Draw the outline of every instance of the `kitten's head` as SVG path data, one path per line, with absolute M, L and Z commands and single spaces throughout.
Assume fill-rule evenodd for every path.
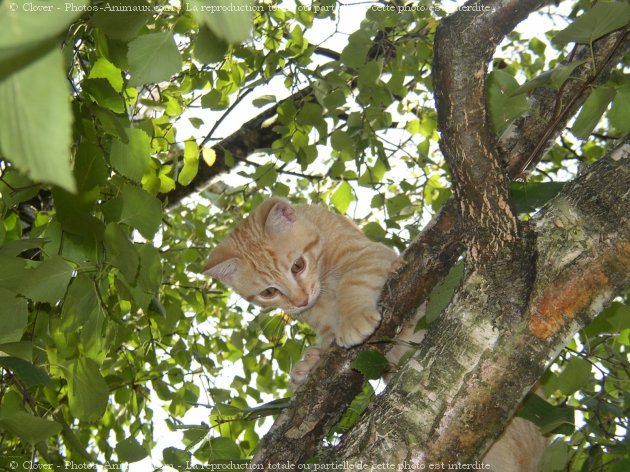
M 311 307 L 315 302 L 320 292 L 319 260 L 322 248 L 322 241 L 319 231 L 312 223 L 301 217 L 295 209 L 287 201 L 277 198 L 271 198 L 263 203 L 232 231 L 230 235 L 212 252 L 204 269 L 205 273 L 219 280 L 233 289 L 246 300 L 262 307 L 277 307 L 291 314 L 297 314 Z

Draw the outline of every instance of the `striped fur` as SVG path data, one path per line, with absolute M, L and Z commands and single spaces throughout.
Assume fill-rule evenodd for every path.
M 315 205 L 291 205 L 283 199 L 271 198 L 262 204 L 234 229 L 232 233 L 213 251 L 205 268 L 205 272 L 233 288 L 243 298 L 262 307 L 279 308 L 311 325 L 319 335 L 319 346 L 325 347 L 334 341 L 343 348 L 360 344 L 373 332 L 380 322 L 380 315 L 376 306 L 380 291 L 393 263 L 398 257 L 394 251 L 381 244 L 371 241 L 347 218 Z M 303 269 L 296 272 L 296 267 L 301 267 L 300 259 L 305 263 Z

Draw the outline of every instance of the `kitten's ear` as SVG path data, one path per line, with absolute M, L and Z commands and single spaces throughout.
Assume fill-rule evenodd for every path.
M 230 282 L 239 269 L 240 263 L 240 259 L 230 250 L 222 246 L 218 246 L 211 254 L 208 261 L 203 269 L 203 273 L 219 280 L 224 283 L 230 284 Z
M 268 214 L 265 224 L 265 231 L 270 235 L 280 234 L 288 230 L 297 219 L 297 215 L 295 209 L 287 202 L 283 200 L 279 200 L 271 209 Z

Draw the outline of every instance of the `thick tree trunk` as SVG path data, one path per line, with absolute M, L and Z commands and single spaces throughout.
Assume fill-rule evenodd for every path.
M 630 281 L 630 143 L 629 141 L 589 168 L 544 209 L 532 222 L 537 256 L 531 260 L 536 276 L 523 320 L 513 325 L 498 327 L 495 320 L 501 317 L 501 304 L 480 304 L 478 300 L 494 298 L 478 273 L 471 273 L 457 292 L 452 303 L 440 319 L 431 326 L 418 351 L 391 384 L 388 394 L 381 397 L 326 460 L 371 463 L 408 464 L 412 467 L 445 462 L 472 463 L 481 456 L 502 430 L 523 397 L 537 380 L 548 364 L 580 328 L 593 319 Z M 511 287 L 515 281 L 504 280 L 505 287 Z
M 510 213 L 498 159 L 486 131 L 483 87 L 473 81 L 483 82 L 487 62 L 500 37 L 541 2 L 485 1 L 495 15 L 475 19 L 484 25 L 464 24 L 453 29 L 470 35 L 458 38 L 458 44 L 443 50 L 442 57 L 457 56 L 473 66 L 473 71 L 453 71 L 455 87 L 471 108 L 461 107 L 441 116 L 456 116 L 456 127 L 442 121 L 443 139 L 459 140 L 446 145 L 445 154 L 458 168 L 460 157 L 470 159 L 463 171 L 455 170 L 458 201 L 451 199 L 433 221 L 404 253 L 404 264 L 385 286 L 382 296 L 383 322 L 371 339 L 390 338 L 408 320 L 461 254 L 467 227 L 479 238 L 467 247 L 475 249 L 473 264 L 455 304 L 427 340 L 415 363 L 400 376 L 392 392 L 383 397 L 361 425 L 347 437 L 341 447 L 325 452 L 333 460 L 369 458 L 373 460 L 412 459 L 403 451 L 414 450 L 416 461 L 465 460 L 479 456 L 499 433 L 525 393 L 541 374 L 543 367 L 576 328 L 545 338 L 527 330 L 530 308 L 544 288 L 537 270 L 537 252 L 545 234 L 553 234 L 553 222 L 522 232 Z M 259 447 L 253 463 L 267 466 L 277 462 L 302 463 L 316 452 L 321 440 L 361 387 L 360 376 L 348 367 L 360 349 L 386 350 L 387 344 L 378 343 L 349 350 L 333 349 L 294 397 L 289 408 L 280 416 Z M 616 63 L 629 47 L 624 31 L 605 37 L 593 44 L 597 70 L 590 61 L 576 70 L 577 79 L 568 81 L 560 91 L 538 90 L 532 95 L 533 111 L 515 124 L 513 132 L 504 134 L 499 150 L 503 164 L 512 179 L 540 160 L 547 146 L 588 95 L 588 87 L 605 81 Z M 417 390 L 432 393 L 410 409 L 413 399 L 406 396 L 417 380 L 436 382 L 432 389 L 423 384 Z M 627 264 L 611 268 L 609 290 L 626 284 Z M 489 42 L 461 53 L 459 45 L 469 43 L 482 26 L 487 29 L 483 37 Z M 449 423 L 441 413 L 427 399 L 433 399 L 444 408 L 454 400 L 448 411 L 466 421 Z M 408 426 L 396 415 L 387 416 L 389 423 L 378 418 L 390 407 L 415 419 Z M 476 388 L 469 412 L 463 381 L 470 381 Z M 484 216 L 485 231 L 476 231 L 474 218 L 467 221 L 467 213 Z M 619 209 L 627 211 L 627 171 L 624 191 L 619 194 Z M 501 235 L 493 235 L 493 217 L 503 221 Z M 459 104 L 448 91 L 442 96 L 446 107 Z M 493 173 L 492 188 L 486 191 L 485 171 Z M 521 366 L 524 372 L 511 375 L 512 361 Z M 436 376 L 432 365 L 440 365 L 447 377 Z M 472 374 L 487 357 L 488 369 Z M 571 198 L 589 190 L 579 185 Z M 472 149 L 481 144 L 480 153 L 470 156 Z M 572 57 L 586 53 L 580 46 Z M 405 435 L 410 426 L 419 434 Z M 392 447 L 382 438 L 392 437 Z M 438 432 L 439 417 L 445 421 Z M 481 433 L 469 436 L 478 426 Z M 534 358 L 530 346 L 538 348 Z M 491 374 L 502 368 L 502 375 Z M 546 326 L 543 321 L 531 326 Z M 458 122 L 456 112 L 464 115 Z M 474 97 L 464 95 L 470 89 Z M 483 201 L 490 194 L 493 201 Z M 431 443 L 425 440 L 433 433 Z M 622 167 L 627 170 L 627 157 Z

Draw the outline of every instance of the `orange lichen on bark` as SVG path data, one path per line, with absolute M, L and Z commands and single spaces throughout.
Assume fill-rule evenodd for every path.
M 546 339 L 555 334 L 568 322 L 573 319 L 579 311 L 589 305 L 594 295 L 608 284 L 608 276 L 598 267 L 590 273 L 580 273 L 569 279 L 556 283 L 545 289 L 534 308 L 529 321 L 529 331 L 539 339 Z
M 627 285 L 627 275 L 630 271 L 630 242 L 622 239 L 610 246 L 597 260 L 592 260 L 587 269 L 582 270 L 583 267 L 575 267 L 572 277 L 555 283 L 545 289 L 532 309 L 532 314 L 528 323 L 529 330 L 532 334 L 540 339 L 546 339 L 557 333 L 582 310 L 587 307 L 596 297 L 607 289 L 609 285 Z M 611 281 L 608 276 L 615 274 L 624 274 L 623 280 Z

